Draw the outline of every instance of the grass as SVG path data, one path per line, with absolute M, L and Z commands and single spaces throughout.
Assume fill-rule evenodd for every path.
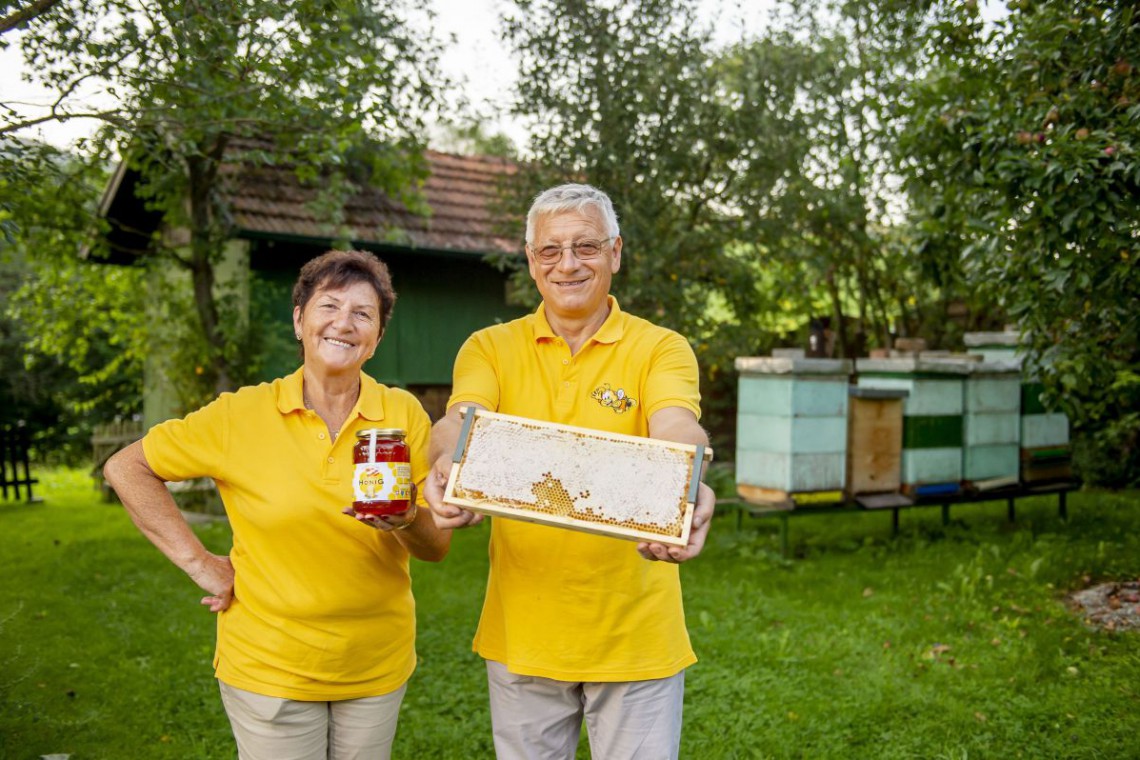
M 905 512 L 900 537 L 892 538 L 887 514 L 824 515 L 792 522 L 793 561 L 780 557 L 776 520 L 718 519 L 704 555 L 682 569 L 690 631 L 700 662 L 688 671 L 683 758 L 1118 758 L 1135 756 L 1140 727 L 1140 634 L 1091 631 L 1064 605 L 1064 593 L 1090 582 L 1140 576 L 1140 494 L 1087 493 L 1070 495 L 1068 524 L 1058 520 L 1055 498 L 1019 500 L 1017 526 L 1006 525 L 1004 502 L 957 506 L 947 527 L 936 509 Z M 100 502 L 82 473 L 43 471 L 42 504 L 0 503 L 0 758 L 36 758 L 53 752 L 86 758 L 232 758 L 233 746 L 212 675 L 213 619 L 196 604 L 200 593 L 138 534 L 118 506 Z M 456 533 L 451 555 L 440 565 L 415 564 L 413 571 L 419 614 L 421 662 L 406 697 L 395 752 L 398 758 L 492 758 L 483 666 L 469 650 L 487 573 L 485 527 Z M 228 546 L 228 529 L 217 524 L 200 528 L 203 539 L 217 552 Z

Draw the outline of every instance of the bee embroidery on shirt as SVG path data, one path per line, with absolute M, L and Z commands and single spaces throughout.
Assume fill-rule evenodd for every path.
M 612 409 L 615 413 L 620 414 L 637 405 L 636 400 L 626 395 L 624 389 L 613 390 L 608 382 L 597 388 L 592 392 L 591 397 L 595 400 L 602 406 Z

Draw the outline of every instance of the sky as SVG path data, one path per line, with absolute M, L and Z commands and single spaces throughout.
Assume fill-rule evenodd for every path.
M 526 140 L 525 126 L 506 114 L 516 71 L 508 46 L 499 38 L 500 16 L 509 5 L 505 0 L 429 0 L 437 14 L 435 31 L 439 38 L 447 41 L 441 64 L 447 76 L 461 84 L 462 93 L 479 112 L 489 117 L 485 123 L 492 132 L 502 132 L 521 146 Z M 725 42 L 739 38 L 743 32 L 755 34 L 763 29 L 764 18 L 772 0 L 698 0 L 700 19 L 714 25 L 716 40 Z M 47 95 L 19 81 L 24 67 L 14 47 L 0 52 L 0 101 L 35 104 L 47 102 Z M 88 120 L 74 120 L 66 124 L 46 125 L 33 134 L 62 147 L 91 131 L 95 124 Z
M 509 47 L 499 37 L 501 14 L 511 5 L 505 0 L 431 0 L 437 14 L 437 30 L 442 38 L 454 37 L 441 62 L 446 73 L 463 83 L 463 92 L 482 112 L 503 114 L 507 111 L 512 87 L 517 78 L 515 62 L 511 58 Z M 742 33 L 756 35 L 762 30 L 772 0 L 697 0 L 701 21 L 713 24 L 715 30 L 714 39 L 720 44 L 740 37 Z M 521 145 L 526 139 L 525 127 L 516 120 L 501 115 L 492 125 Z

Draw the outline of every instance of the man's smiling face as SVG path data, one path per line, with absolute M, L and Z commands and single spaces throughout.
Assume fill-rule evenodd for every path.
M 606 310 L 612 277 L 620 268 L 622 240 L 618 237 L 607 243 L 599 256 L 589 260 L 579 260 L 570 249 L 571 244 L 587 240 L 605 241 L 611 238 L 600 213 L 590 207 L 581 212 L 574 211 L 545 215 L 536 220 L 532 242 L 527 251 L 529 271 L 543 297 L 547 313 L 561 319 L 587 320 Z M 565 247 L 559 260 L 552 264 L 544 264 L 536 259 L 535 252 L 551 245 Z

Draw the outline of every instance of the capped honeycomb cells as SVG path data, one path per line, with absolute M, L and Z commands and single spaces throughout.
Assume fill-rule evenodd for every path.
M 513 420 L 480 416 L 473 424 L 454 487 L 454 496 L 475 501 L 491 501 L 497 504 L 599 524 L 607 524 L 674 537 L 680 535 L 694 456 L 689 451 L 661 446 L 660 442 L 619 440 L 541 425 L 531 425 Z

